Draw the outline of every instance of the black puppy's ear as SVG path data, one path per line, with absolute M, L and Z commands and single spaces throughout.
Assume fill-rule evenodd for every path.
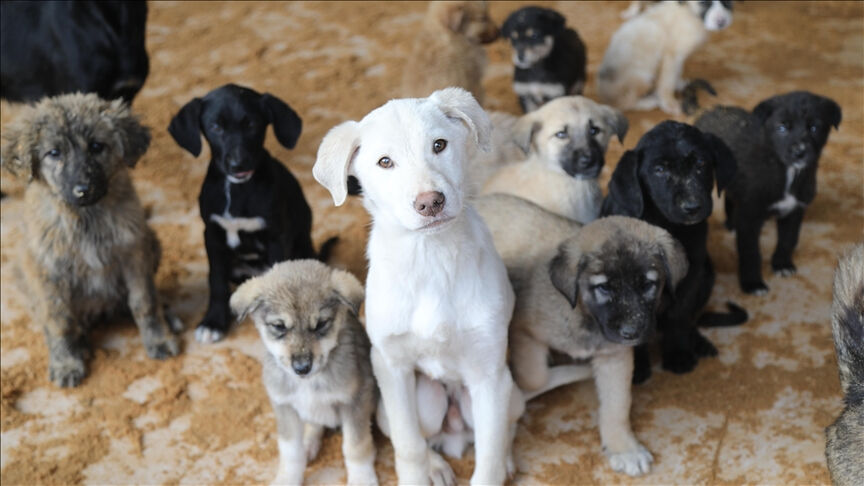
M 714 156 L 715 166 L 715 175 L 716 179 L 718 196 L 720 196 L 722 191 L 731 184 L 737 171 L 737 161 L 731 150 L 722 139 L 711 133 L 703 132 L 706 143 L 710 148 Z
M 776 106 L 776 100 L 772 97 L 761 102 L 754 108 L 752 113 L 759 120 L 761 124 L 764 124 L 773 112 Z
M 558 35 L 565 30 L 566 18 L 558 12 L 550 9 L 546 9 L 543 13 L 543 17 L 546 22 L 548 22 L 549 28 L 549 33 L 553 35 Z
M 578 302 L 578 292 L 579 294 L 578 281 L 581 273 L 585 266 L 581 260 L 574 266 L 573 257 L 568 249 L 566 241 L 559 246 L 559 250 L 557 254 L 549 263 L 548 269 L 551 281 L 553 285 L 567 300 L 574 309 Z
M 822 119 L 827 123 L 828 123 L 836 129 L 838 129 L 839 125 L 842 120 L 842 112 L 840 106 L 833 100 L 823 96 L 821 102 Z
M 302 128 L 302 121 L 296 112 L 280 99 L 268 93 L 261 95 L 260 101 L 263 111 L 267 114 L 269 122 L 273 125 L 275 135 L 280 144 L 289 149 L 293 149 L 298 141 Z
M 629 149 L 620 159 L 610 179 L 609 186 L 608 198 L 611 203 L 611 211 L 607 214 L 621 215 L 640 218 L 644 210 L 644 204 L 642 190 L 638 174 L 640 159 L 639 152 Z
M 169 125 L 168 130 L 178 145 L 179 145 L 196 157 L 200 154 L 202 146 L 201 142 L 200 125 L 200 115 L 202 103 L 201 99 L 196 97 L 183 106 L 177 114 L 172 119 Z

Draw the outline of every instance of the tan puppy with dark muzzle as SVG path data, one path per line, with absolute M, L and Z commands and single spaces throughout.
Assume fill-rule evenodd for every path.
M 864 485 L 864 418 L 864 243 L 859 243 L 842 257 L 835 273 L 832 313 L 832 326 L 841 383 L 845 397 L 845 408 L 835 422 L 826 429 L 826 457 L 833 484 L 840 486 Z
M 614 470 L 635 476 L 647 473 L 654 458 L 634 436 L 629 420 L 634 346 L 650 336 L 656 326 L 656 315 L 666 297 L 687 272 L 686 256 L 680 244 L 665 230 L 632 218 L 614 216 L 600 219 L 580 229 L 574 223 L 518 198 L 506 195 L 492 195 L 480 198 L 475 205 L 492 232 L 496 246 L 506 265 L 516 293 L 516 303 L 510 329 L 511 366 L 516 383 L 529 396 L 533 390 L 546 389 L 594 376 L 599 400 L 599 428 L 604 450 Z M 576 360 L 591 360 L 590 365 L 570 364 L 550 366 L 549 360 L 552 350 Z
M 618 110 L 581 96 L 570 96 L 554 99 L 535 111 L 522 116 L 512 124 L 500 116 L 493 119 L 496 123 L 495 130 L 510 131 L 511 143 L 519 148 L 524 162 L 514 163 L 506 158 L 512 157 L 513 151 L 505 144 L 497 147 L 499 160 L 479 159 L 477 166 L 478 179 L 483 177 L 482 172 L 494 172 L 483 186 L 482 193 L 501 193 L 512 194 L 531 201 L 552 212 L 586 224 L 599 216 L 602 203 L 602 192 L 597 179 L 605 163 L 605 154 L 611 138 L 615 135 L 621 143 L 628 130 L 628 121 Z M 493 140 L 498 140 L 503 135 L 493 133 Z M 502 167 L 496 172 L 490 171 L 488 167 Z
M 482 45 L 494 41 L 498 36 L 498 27 L 489 15 L 485 1 L 432 1 L 429 6 L 421 28 L 414 37 L 412 51 L 403 68 L 402 97 L 426 97 L 436 90 L 448 87 L 460 87 L 470 91 L 477 101 L 482 104 L 484 95 L 482 80 L 487 61 L 487 57 Z
M 153 281 L 160 259 L 160 245 L 146 218 L 128 173 L 149 147 L 150 134 L 120 99 L 110 102 L 91 94 L 69 94 L 45 99 L 21 113 L 20 118 L 3 130 L 2 167 L 27 180 L 22 253 L 19 260 L 27 295 L 32 298 L 33 322 L 43 328 L 50 356 L 49 372 L 52 382 L 63 387 L 77 386 L 87 374 L 85 359 L 90 350 L 87 334 L 91 325 L 99 318 L 121 312 L 130 312 L 140 331 L 147 356 L 162 359 L 178 354 L 179 346 L 169 328 L 169 321 L 176 331 L 183 325 L 174 319 L 166 319 Z
M 348 484 L 378 484 L 374 466 L 375 450 L 371 434 L 371 416 L 375 409 L 377 392 L 370 362 L 370 346 L 368 338 L 357 316 L 364 297 L 363 286 L 348 272 L 331 268 L 316 260 L 295 260 L 277 264 L 271 270 L 242 284 L 230 298 L 231 309 L 241 318 L 251 315 L 268 352 L 262 364 L 263 381 L 276 414 L 280 460 L 275 484 L 301 484 L 307 462 L 317 457 L 324 427 L 341 427 Z

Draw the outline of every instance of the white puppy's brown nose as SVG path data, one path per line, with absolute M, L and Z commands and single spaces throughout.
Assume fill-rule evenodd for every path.
M 414 207 L 417 212 L 423 216 L 430 217 L 435 216 L 443 210 L 445 203 L 445 197 L 443 193 L 435 191 L 430 191 L 418 195 L 414 202 Z

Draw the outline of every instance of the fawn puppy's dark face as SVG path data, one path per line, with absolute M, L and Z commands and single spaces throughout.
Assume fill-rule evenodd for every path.
M 839 105 L 831 99 L 805 92 L 795 92 L 771 98 L 760 103 L 752 112 L 762 122 L 765 133 L 776 154 L 787 167 L 797 170 L 816 165 L 827 140 L 831 127 L 838 127 L 842 117 Z

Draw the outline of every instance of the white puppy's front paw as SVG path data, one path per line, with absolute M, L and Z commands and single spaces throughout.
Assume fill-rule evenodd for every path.
M 430 451 L 429 456 L 429 477 L 433 486 L 456 486 L 456 476 L 449 464 L 440 454 Z
M 347 483 L 351 485 L 378 485 L 377 475 L 374 468 L 374 459 L 372 462 L 360 463 L 352 463 L 346 462 L 347 476 Z
M 653 462 L 653 455 L 643 446 L 637 443 L 637 448 L 629 451 L 615 453 L 605 452 L 614 471 L 626 474 L 632 476 L 639 476 L 648 473 Z
M 209 344 L 217 342 L 223 339 L 226 333 L 206 326 L 199 325 L 195 331 L 195 338 L 199 343 Z
M 293 485 L 295 486 L 303 484 L 304 469 L 297 470 L 295 469 L 283 468 L 280 464 L 280 469 L 275 479 L 272 481 L 271 485 L 276 486 Z

